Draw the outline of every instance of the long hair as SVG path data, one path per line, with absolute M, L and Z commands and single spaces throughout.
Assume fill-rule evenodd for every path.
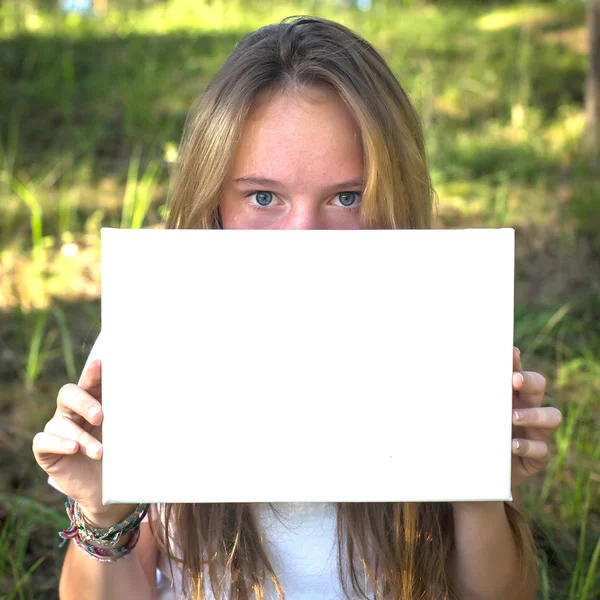
M 361 228 L 398 229 L 431 228 L 435 195 L 427 166 L 424 137 L 418 116 L 406 93 L 380 54 L 364 39 L 338 23 L 315 17 L 290 17 L 277 24 L 266 26 L 242 38 L 188 114 L 169 198 L 166 228 L 220 228 L 219 204 L 224 182 L 234 157 L 241 130 L 259 91 L 303 91 L 313 85 L 328 89 L 345 103 L 361 132 L 366 181 L 360 210 Z M 457 598 L 449 567 L 454 544 L 452 506 L 448 503 L 338 503 L 337 512 L 338 571 L 346 596 L 366 598 L 369 586 L 376 600 L 437 600 Z M 208 588 L 216 598 L 264 600 L 267 581 L 271 582 L 280 597 L 286 597 L 262 540 L 257 517 L 249 504 L 167 504 L 163 515 L 161 536 L 155 532 L 159 545 L 173 563 L 179 563 L 193 600 L 205 600 Z M 531 565 L 534 554 L 532 538 L 524 518 L 513 506 L 506 504 L 507 515 L 516 540 L 522 565 Z M 174 534 L 180 554 L 169 541 Z

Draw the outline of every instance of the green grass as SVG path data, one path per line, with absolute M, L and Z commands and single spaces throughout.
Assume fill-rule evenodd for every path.
M 25 498 L 19 495 L 0 494 L 0 503 L 9 510 L 4 517 L 0 531 L 0 582 L 11 582 L 12 590 L 5 590 L 0 585 L 0 600 L 38 600 L 40 589 L 34 590 L 31 584 L 32 579 L 38 570 L 49 559 L 49 553 L 38 553 L 33 562 L 28 560 L 28 545 L 43 535 L 48 536 L 50 532 L 54 533 L 60 529 L 64 528 L 65 517 L 55 509 L 49 508 L 33 499 Z M 54 596 L 53 591 L 47 590 Z
M 111 9 L 104 18 L 37 12 L 32 3 L 3 3 L 0 7 L 0 332 L 0 491 L 0 599 L 54 598 L 62 554 L 55 531 L 66 524 L 60 495 L 51 490 L 30 455 L 31 438 L 50 417 L 58 388 L 66 381 L 76 380 L 99 326 L 99 227 L 154 227 L 164 216 L 168 181 L 187 110 L 242 35 L 260 26 L 293 14 L 318 14 L 341 21 L 362 34 L 384 54 L 423 118 L 432 175 L 439 197 L 439 223 L 446 227 L 514 227 L 517 235 L 515 335 L 526 368 L 541 371 L 548 379 L 547 403 L 561 408 L 565 421 L 556 436 L 549 468 L 523 487 L 523 496 L 539 545 L 540 599 L 591 600 L 600 596 L 600 485 L 600 187 L 581 150 L 586 57 L 577 44 L 583 33 L 583 7 L 577 2 L 492 8 L 465 2 L 407 8 L 379 0 L 370 13 L 332 9 L 328 2 L 269 3 L 216 0 L 175 0 L 147 9 Z
M 600 452 L 600 323 L 595 316 L 599 307 L 576 307 L 569 309 L 566 305 L 555 311 L 531 312 L 520 306 L 516 312 L 515 334 L 517 342 L 521 341 L 522 356 L 525 363 L 537 362 L 549 381 L 546 403 L 559 408 L 563 414 L 563 424 L 556 434 L 552 460 L 546 471 L 524 489 L 525 500 L 544 551 L 540 558 L 543 598 L 562 598 L 582 600 L 597 597 L 599 587 L 598 559 L 600 532 L 600 505 L 598 500 Z

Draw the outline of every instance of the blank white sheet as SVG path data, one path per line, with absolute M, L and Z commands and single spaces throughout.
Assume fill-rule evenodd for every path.
M 510 500 L 514 270 L 514 229 L 311 231 L 201 230 L 123 230 L 104 228 L 102 232 L 102 338 L 104 426 L 103 502 L 318 502 Z

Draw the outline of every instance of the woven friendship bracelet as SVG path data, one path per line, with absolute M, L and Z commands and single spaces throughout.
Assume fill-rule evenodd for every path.
M 97 546 L 112 547 L 119 543 L 121 537 L 132 531 L 138 527 L 145 516 L 147 512 L 148 504 L 139 504 L 131 515 L 127 516 L 123 521 L 107 529 L 96 527 L 87 520 L 81 510 L 79 504 L 75 501 L 73 511 L 79 531 L 79 536 L 82 541 Z
M 57 534 L 63 539 L 60 545 L 61 546 L 69 539 L 79 538 L 85 544 L 102 547 L 111 548 L 117 545 L 123 536 L 138 529 L 141 522 L 147 513 L 148 505 L 143 503 L 138 505 L 133 513 L 121 522 L 107 529 L 96 527 L 87 520 L 81 510 L 79 504 L 70 497 L 68 497 L 65 506 L 67 514 L 70 520 L 70 527 Z
M 129 555 L 136 546 L 140 536 L 140 530 L 139 527 L 133 531 L 131 539 L 123 546 L 116 548 L 100 548 L 84 542 L 76 535 L 73 540 L 78 549 L 83 552 L 88 556 L 99 562 L 110 563 L 115 562 Z

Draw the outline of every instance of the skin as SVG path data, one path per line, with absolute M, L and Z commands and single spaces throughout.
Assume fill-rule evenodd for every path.
M 360 195 L 363 189 L 363 165 L 361 137 L 352 117 L 339 99 L 319 90 L 311 90 L 300 95 L 291 93 L 263 94 L 258 96 L 253 110 L 245 124 L 236 156 L 225 185 L 220 209 L 224 229 L 359 229 Z M 261 199 L 269 205 L 264 207 L 259 204 Z
M 513 453 L 512 470 L 512 488 L 515 489 L 528 478 L 542 471 L 547 465 L 550 459 L 548 443 L 562 422 L 562 413 L 555 407 L 542 407 L 546 389 L 546 379 L 540 373 L 529 371 L 524 371 L 521 362 L 519 349 L 514 347 L 513 366 L 515 370 L 512 381 L 513 385 L 513 436 L 512 449 Z
M 236 156 L 226 181 L 220 210 L 224 229 L 359 229 L 360 196 L 363 186 L 363 161 L 360 134 L 349 112 L 338 99 L 316 88 L 301 94 L 264 94 L 258 97 L 254 108 L 244 128 Z M 66 384 L 58 393 L 56 413 L 33 441 L 33 451 L 38 464 L 68 494 L 78 499 L 87 517 L 99 526 L 108 527 L 132 512 L 134 505 L 102 505 L 100 469 L 102 455 L 101 426 L 103 418 L 101 390 L 101 360 L 89 364 L 78 385 Z M 518 567 L 514 543 L 502 502 L 455 502 L 453 506 L 456 528 L 455 575 L 464 592 L 464 599 L 494 598 L 535 599 L 535 581 L 530 581 L 518 590 L 512 587 Z M 549 462 L 548 443 L 561 423 L 561 412 L 551 407 L 542 407 L 546 386 L 545 378 L 538 373 L 523 370 L 518 349 L 513 349 L 513 432 L 512 485 L 513 491 L 527 479 L 543 470 Z M 145 530 L 136 550 L 140 561 L 132 589 L 138 590 L 142 569 L 151 591 L 154 586 L 155 552 L 150 535 Z M 72 596 L 65 592 L 65 597 L 77 597 L 79 584 L 74 583 L 76 575 L 104 577 L 102 567 L 70 548 L 68 565 L 74 575 L 62 578 L 73 588 Z M 137 564 L 120 560 L 118 568 L 126 572 L 128 564 Z

